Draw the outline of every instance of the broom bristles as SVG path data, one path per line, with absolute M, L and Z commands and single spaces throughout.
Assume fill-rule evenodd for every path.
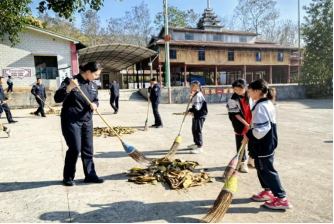
M 225 183 L 233 173 L 235 171 L 235 167 L 231 167 L 230 166 L 226 167 L 226 168 L 223 174 L 222 179 L 223 183 Z
M 144 131 L 148 131 L 148 121 L 146 120 L 145 124 Z
M 168 159 L 172 159 L 175 155 L 180 145 L 180 143 L 176 141 L 175 140 L 172 146 L 169 151 L 165 157 L 166 158 Z
M 129 155 L 129 156 L 137 162 L 142 164 L 146 164 L 150 162 L 150 160 L 143 154 L 136 149 L 132 152 L 127 154 Z

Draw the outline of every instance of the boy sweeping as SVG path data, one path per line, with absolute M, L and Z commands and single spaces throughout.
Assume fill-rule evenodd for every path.
M 271 101 L 270 102 L 266 96 L 268 92 L 268 85 L 262 78 L 249 84 L 248 88 L 250 96 L 256 103 L 252 110 L 252 129 L 249 130 L 244 137 L 244 142 L 252 145 L 249 149 L 250 156 L 255 159 L 255 165 L 260 183 L 264 191 L 252 196 L 252 199 L 256 201 L 265 201 L 264 206 L 273 209 L 288 209 L 293 207 L 286 197 L 286 193 L 281 184 L 278 174 L 273 165 L 274 161 L 274 152 L 278 144 L 276 125 L 276 114 L 274 106 Z
M 192 127 L 192 131 L 194 142 L 196 144 L 190 145 L 188 147 L 189 149 L 193 149 L 189 153 L 195 154 L 202 153 L 203 151 L 203 146 L 202 131 L 205 119 L 208 112 L 207 105 L 204 97 L 201 91 L 201 85 L 199 81 L 193 81 L 191 84 L 190 88 L 192 93 L 192 108 L 189 109 L 186 113 L 186 114 L 191 113 L 193 113 Z

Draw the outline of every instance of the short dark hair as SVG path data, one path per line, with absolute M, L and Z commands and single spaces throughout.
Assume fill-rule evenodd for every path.
M 37 78 L 37 81 L 41 79 L 42 78 Z
M 257 80 L 256 80 L 249 84 L 248 89 L 257 90 L 262 90 L 260 91 L 264 94 L 267 94 L 269 87 L 268 88 L 268 83 L 263 79 L 259 79 Z
M 79 68 L 81 71 L 85 72 L 89 70 L 92 72 L 96 72 L 97 71 L 102 70 L 102 66 L 97 62 L 88 62 L 88 63 L 84 65 L 80 65 Z
M 11 78 L 11 76 L 8 76 L 8 78 Z
M 154 78 L 152 78 L 151 81 L 156 81 L 156 79 Z

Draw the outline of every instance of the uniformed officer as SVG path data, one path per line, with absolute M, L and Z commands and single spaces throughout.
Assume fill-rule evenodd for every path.
M 44 103 L 47 97 L 46 96 L 45 88 L 43 84 L 42 85 L 42 80 L 41 78 L 37 78 L 37 84 L 32 87 L 31 92 L 35 97 L 37 102 L 39 105 L 39 107 L 36 112 L 33 113 L 38 117 L 40 112 L 42 117 L 47 117 L 45 116 L 44 107 Z M 38 98 L 39 97 L 41 98 Z
M 13 81 L 11 76 L 8 76 L 7 85 L 8 85 L 7 92 L 7 93 L 11 91 L 12 93 L 13 91 Z
M 63 177 L 63 183 L 67 186 L 73 186 L 76 169 L 76 164 L 80 151 L 85 177 L 85 183 L 102 183 L 105 181 L 98 177 L 95 171 L 93 159 L 93 126 L 92 115 L 94 110 L 96 110 L 99 104 L 98 99 L 98 92 L 97 85 L 92 81 L 98 78 L 102 69 L 99 63 L 94 62 L 90 62 L 85 65 L 80 67 L 81 72 L 72 79 L 66 78 L 62 83 L 60 87 L 56 92 L 54 97 L 55 103 L 63 103 L 61 114 L 61 126 L 63 135 L 69 148 L 66 153 Z M 92 103 L 92 105 L 89 104 L 76 87 L 79 86 Z
M 8 122 L 9 123 L 14 123 L 18 122 L 13 120 L 9 106 L 8 106 L 6 102 L 5 104 L 2 105 L 2 107 L 5 112 Z M 8 99 L 5 95 L 3 87 L 4 82 L 4 78 L 2 77 L 0 77 L 0 101 L 1 103 L 6 100 L 8 100 Z
M 154 78 L 152 79 L 151 80 L 151 85 L 149 88 L 150 95 L 150 99 L 152 106 L 153 113 L 155 118 L 155 124 L 150 127 L 162 128 L 163 126 L 163 124 L 159 113 L 158 108 L 160 102 L 161 94 L 161 88 L 159 84 L 157 82 L 155 78 Z
M 112 84 L 111 82 L 109 87 L 110 91 L 110 104 L 111 106 L 114 110 L 114 114 L 117 114 L 119 109 L 119 85 L 115 82 L 117 81 L 112 81 Z M 114 104 L 115 102 L 115 106 Z

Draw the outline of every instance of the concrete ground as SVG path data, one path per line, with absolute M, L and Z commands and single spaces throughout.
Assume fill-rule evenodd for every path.
M 236 152 L 233 132 L 224 104 L 208 104 L 209 114 L 204 126 L 204 141 L 205 153 L 193 156 L 186 150 L 180 150 L 176 157 L 198 161 L 201 165 L 197 170 L 208 168 L 208 172 L 218 181 L 201 186 L 179 191 L 171 190 L 165 185 L 138 185 L 127 182 L 126 170 L 139 165 L 127 156 L 117 138 L 94 138 L 95 155 L 94 159 L 98 175 L 106 180 L 102 185 L 84 184 L 81 160 L 77 163 L 76 187 L 64 187 L 61 182 L 64 157 L 67 148 L 60 130 L 60 116 L 50 115 L 46 119 L 29 115 L 33 109 L 13 110 L 12 114 L 19 123 L 7 125 L 14 131 L 12 137 L 8 139 L 4 133 L 0 133 L 1 168 L 0 179 L 0 222 L 7 222 L 198 222 L 210 208 L 223 186 L 220 178 L 227 164 Z M 251 168 L 249 174 L 240 174 L 238 190 L 230 208 L 224 218 L 223 222 L 259 222 L 263 223 L 298 222 L 333 222 L 333 100 L 300 100 L 298 101 L 280 101 L 276 107 L 277 113 L 279 144 L 275 157 L 275 166 L 279 173 L 283 185 L 294 208 L 286 211 L 275 211 L 264 208 L 261 204 L 250 200 L 251 195 L 261 190 L 255 170 Z M 133 135 L 124 135 L 124 139 L 151 158 L 160 158 L 168 151 L 176 136 L 183 116 L 172 115 L 173 112 L 183 112 L 185 104 L 161 105 L 160 110 L 164 125 L 164 129 L 151 129 L 147 132 L 142 131 L 146 117 L 147 101 L 136 99 L 132 101 L 120 101 L 120 114 L 113 115 L 107 100 L 101 100 L 100 111 L 112 125 L 134 127 L 140 130 Z M 192 142 L 191 127 L 191 119 L 187 119 L 182 136 L 182 149 Z M 94 126 L 105 126 L 99 117 L 94 115 Z M 150 112 L 150 124 L 154 117 Z M 6 118 L 0 119 L 6 126 Z

